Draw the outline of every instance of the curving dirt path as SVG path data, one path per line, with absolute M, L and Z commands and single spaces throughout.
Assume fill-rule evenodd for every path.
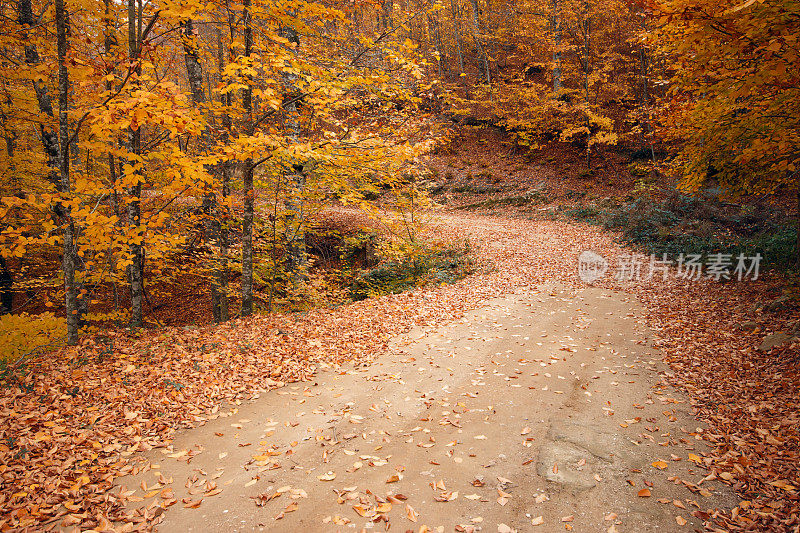
M 265 393 L 258 400 L 229 408 L 202 427 L 180 433 L 168 449 L 149 452 L 150 465 L 123 485 L 138 488 L 131 505 L 161 501 L 165 491 L 178 502 L 160 513 L 159 531 L 351 531 L 392 529 L 398 531 L 690 531 L 703 528 L 702 513 L 737 503 L 728 486 L 702 478 L 707 471 L 694 465 L 705 448 L 685 397 L 659 381 L 664 368 L 641 320 L 642 310 L 634 297 L 624 292 L 529 276 L 533 283 L 526 283 L 510 257 L 548 253 L 565 238 L 560 226 L 490 218 L 449 216 L 438 219 L 444 227 L 481 237 L 486 255 L 494 258 L 506 287 L 501 296 L 487 300 L 458 319 L 414 329 L 393 339 L 389 349 L 368 365 L 323 369 L 313 382 L 298 383 Z M 526 227 L 537 230 L 536 241 L 526 242 Z M 573 241 L 567 259 L 581 246 Z

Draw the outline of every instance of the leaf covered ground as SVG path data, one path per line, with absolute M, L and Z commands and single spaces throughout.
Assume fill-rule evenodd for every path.
M 456 214 L 440 217 L 436 230 L 460 240 L 466 231 L 482 257 L 496 267 L 450 285 L 386 296 L 331 309 L 318 309 L 305 314 L 261 316 L 216 327 L 155 329 L 134 337 L 121 332 L 83 341 L 80 347 L 43 357 L 35 371 L 0 390 L 0 511 L 0 530 L 76 527 L 82 529 L 111 530 L 112 524 L 126 523 L 121 529 L 150 528 L 162 511 L 157 507 L 126 511 L 126 493 L 112 487 L 120 476 L 138 471 L 137 452 L 168 445 L 177 428 L 200 426 L 226 402 L 243 402 L 287 383 L 310 378 L 319 367 L 353 361 L 366 363 L 385 348 L 390 338 L 416 325 L 429 325 L 454 320 L 487 299 L 521 287 L 551 282 L 577 287 L 577 254 L 588 248 L 610 258 L 623 253 L 612 235 L 584 225 Z M 794 531 L 798 527 L 800 470 L 798 427 L 798 342 L 762 354 L 756 350 L 765 332 L 789 328 L 792 310 L 757 313 L 758 328 L 743 333 L 740 324 L 753 319 L 752 304 L 773 296 L 778 280 L 766 276 L 755 282 L 719 284 L 711 282 L 645 283 L 622 287 L 636 293 L 648 308 L 647 319 L 673 372 L 668 378 L 687 390 L 701 418 L 711 426 L 704 437 L 714 445 L 717 453 L 702 458 L 711 475 L 735 487 L 744 501 L 720 519 L 708 527 L 761 531 Z

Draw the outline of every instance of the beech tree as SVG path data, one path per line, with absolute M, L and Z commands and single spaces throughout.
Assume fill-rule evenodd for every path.
M 5 172 L 0 209 L 4 291 L 18 262 L 59 250 L 60 264 L 40 264 L 39 275 L 24 282 L 52 297 L 58 294 L 69 323 L 69 342 L 76 342 L 84 302 L 87 321 L 126 320 L 135 330 L 147 323 L 148 294 L 187 274 L 209 280 L 212 313 L 216 321 L 229 318 L 229 277 L 240 277 L 241 315 L 251 314 L 271 299 L 268 278 L 285 285 L 288 292 L 302 293 L 308 263 L 303 234 L 309 217 L 335 198 L 362 206 L 367 188 L 401 181 L 400 167 L 423 150 L 409 141 L 422 122 L 412 120 L 422 73 L 414 60 L 414 46 L 403 33 L 413 15 L 393 12 L 391 4 L 377 7 L 374 27 L 353 28 L 355 6 L 299 1 L 280 6 L 252 0 L 206 4 L 180 0 L 159 4 L 66 1 L 57 5 L 24 0 L 4 8 L 2 44 L 7 52 L 0 73 L 0 125 L 6 146 L 0 162 Z M 258 204 L 261 193 L 280 199 L 272 222 L 276 233 L 267 239 Z M 271 266 L 265 252 L 286 258 Z M 233 260 L 231 247 L 241 246 L 241 260 Z M 82 36 L 67 29 L 80 26 Z
M 667 131 L 684 146 L 677 164 L 678 171 L 684 176 L 683 184 L 689 190 L 696 190 L 713 179 L 735 194 L 771 194 L 787 190 L 797 197 L 798 213 L 798 266 L 800 262 L 800 99 L 800 54 L 797 47 L 800 3 L 790 0 L 746 1 L 735 6 L 695 0 L 666 1 L 661 5 L 662 25 L 656 33 L 657 41 L 674 62 L 675 76 Z

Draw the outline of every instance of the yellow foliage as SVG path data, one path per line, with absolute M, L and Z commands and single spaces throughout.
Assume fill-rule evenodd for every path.
M 46 312 L 41 314 L 32 316 L 25 313 L 0 316 L 0 363 L 10 363 L 35 350 L 49 349 L 64 343 L 66 332 L 65 322 L 63 318 L 57 317 L 52 313 Z

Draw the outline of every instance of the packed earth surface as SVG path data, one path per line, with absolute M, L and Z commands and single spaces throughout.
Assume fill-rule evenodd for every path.
M 321 373 L 314 381 L 291 386 L 234 409 L 199 429 L 180 434 L 169 449 L 150 454 L 151 469 L 138 476 L 149 488 L 162 477 L 190 482 L 173 484 L 176 497 L 204 502 L 196 509 L 174 505 L 165 514 L 159 531 L 336 531 L 393 525 L 402 528 L 426 526 L 446 531 L 496 530 L 561 529 L 567 524 L 579 531 L 671 531 L 680 525 L 703 526 L 690 512 L 734 503 L 729 488 L 700 480 L 704 475 L 691 460 L 706 450 L 684 398 L 669 388 L 656 387 L 661 364 L 637 318 L 642 312 L 632 296 L 593 288 L 570 291 L 552 284 L 521 287 L 439 327 L 416 328 L 392 341 L 390 348 L 370 365 Z M 187 463 L 174 455 L 181 450 L 203 451 Z M 292 450 L 280 469 L 272 466 L 285 450 Z

